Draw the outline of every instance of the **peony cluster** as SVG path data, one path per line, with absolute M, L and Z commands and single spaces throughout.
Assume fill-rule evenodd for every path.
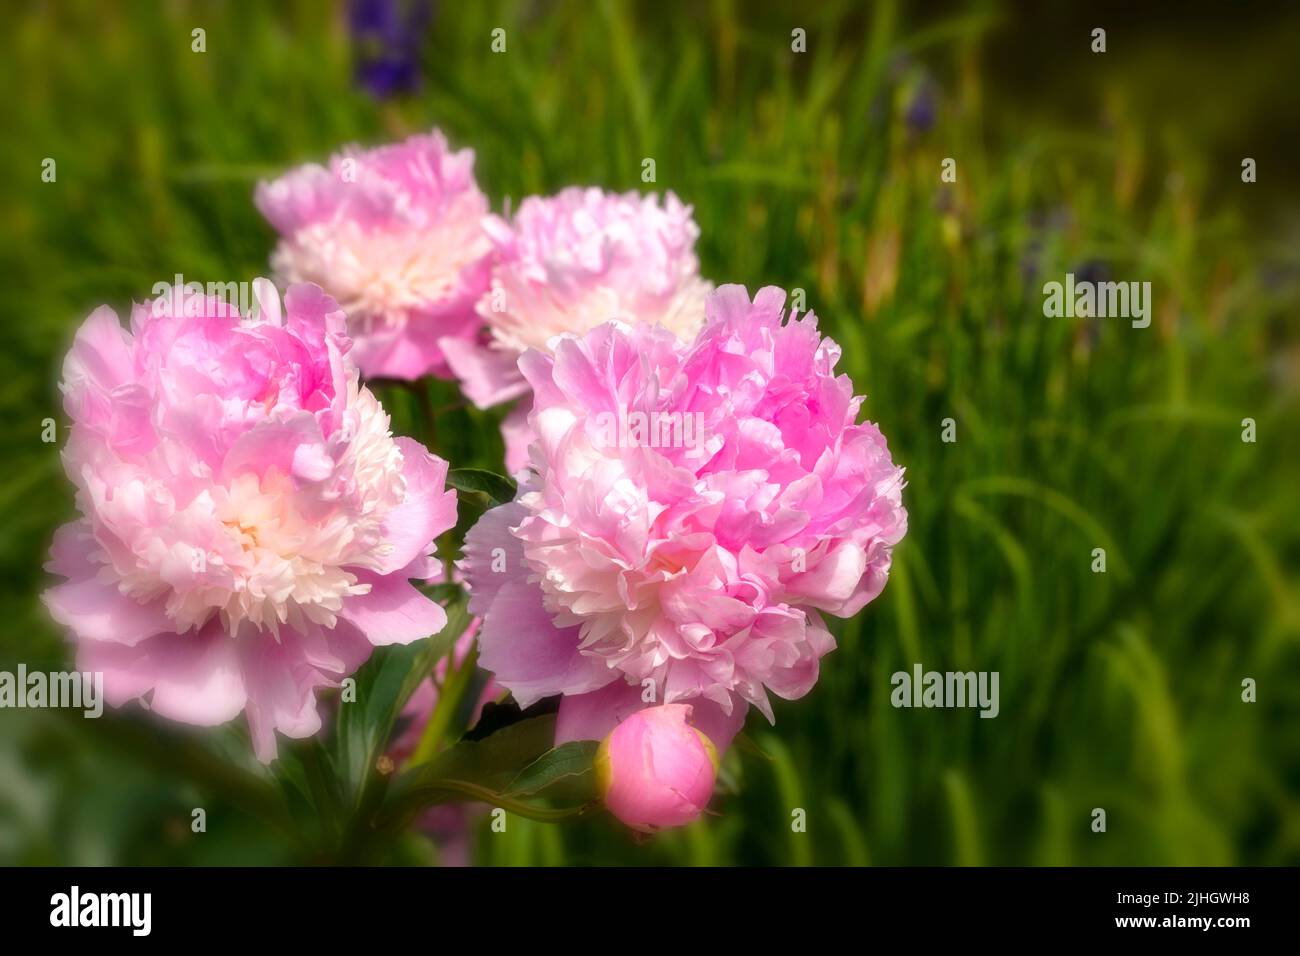
M 812 313 L 786 315 L 781 289 L 714 288 L 700 276 L 693 211 L 676 198 L 575 188 L 524 200 L 512 217 L 493 216 L 474 178 L 472 151 L 453 152 L 439 131 L 373 150 L 351 149 L 258 186 L 255 203 L 281 236 L 271 261 L 285 296 L 258 279 L 255 316 L 182 288 L 133 309 L 129 332 L 106 306 L 85 320 L 65 361 L 62 389 L 72 428 L 63 457 L 80 516 L 57 533 L 48 568 L 66 580 L 44 595 L 51 614 L 75 636 L 80 668 L 103 672 L 110 704 L 141 698 L 160 716 L 210 726 L 246 714 L 258 757 L 272 759 L 277 735 L 308 737 L 321 727 L 316 694 L 354 672 L 377 645 L 411 642 L 442 629 L 446 613 L 412 583 L 442 580 L 432 542 L 456 524 L 456 496 L 444 488 L 448 465 L 414 440 L 392 436 L 387 414 L 361 378 L 451 377 L 480 409 L 515 402 L 505 421 L 506 468 L 520 478 L 517 497 L 488 511 L 466 535 L 460 568 L 477 621 L 456 646 L 459 661 L 477 639 L 480 663 L 521 707 L 559 697 L 555 743 L 602 741 L 595 761 L 607 809 L 642 831 L 685 824 L 708 808 L 719 763 L 752 708 L 773 721 L 772 697 L 793 700 L 809 693 L 834 642 L 824 617 L 851 617 L 880 594 L 907 524 L 902 477 L 877 426 L 858 420 L 862 402 Z M 410 699 L 390 754 L 404 760 L 413 752 L 438 696 L 437 674 Z
M 903 478 L 876 426 L 856 423 L 860 404 L 847 377 L 834 372 L 840 349 L 820 334 L 813 314 L 783 320 L 784 292 L 765 287 L 751 301 L 744 287 L 723 286 L 708 299 L 705 327 L 689 344 L 658 326 L 606 323 L 581 336 L 561 336 L 546 352 L 529 350 L 518 363 L 533 392 L 531 470 L 515 501 L 489 511 L 467 535 L 463 568 L 471 589 L 471 609 L 481 617 L 481 661 L 521 704 L 561 694 L 558 739 L 602 739 L 619 721 L 652 703 L 692 703 L 695 723 L 720 751 L 726 748 L 752 705 L 771 721 L 770 695 L 793 700 L 808 692 L 817 679 L 820 659 L 835 646 L 821 615 L 851 616 L 880 593 L 907 520 L 901 501 Z
M 411 642 L 442 629 L 446 613 L 411 584 L 440 573 L 431 555 L 433 538 L 456 524 L 456 496 L 443 488 L 447 465 L 413 440 L 391 436 L 388 417 L 351 363 L 343 313 L 334 300 L 312 285 L 293 285 L 282 303 L 269 281 L 256 282 L 260 315 L 245 319 L 224 302 L 178 289 L 133 309 L 129 332 L 107 306 L 95 311 L 80 328 L 64 364 L 62 390 L 72 429 L 62 459 L 75 488 L 79 517 L 58 531 L 48 569 L 67 580 L 44 594 L 50 613 L 78 639 L 78 667 L 104 673 L 105 694 L 112 705 L 145 697 L 154 713 L 186 723 L 214 726 L 245 712 L 259 758 L 275 756 L 275 730 L 291 737 L 309 737 L 321 727 L 314 694 L 354 671 L 377 645 Z
M 526 198 L 511 220 L 488 216 L 483 226 L 496 252 L 491 291 L 480 299 L 477 310 L 486 328 L 477 340 L 449 339 L 440 344 L 467 397 L 483 409 L 526 395 L 530 388 L 517 366 L 519 355 L 528 350 L 547 351 L 554 336 L 584 333 L 608 321 L 661 326 L 688 342 L 702 325 L 704 300 L 711 286 L 701 278 L 694 246 L 699 233 L 690 208 L 669 192 L 661 203 L 657 195 L 620 194 L 572 187 L 552 197 Z M 525 396 L 503 423 L 507 471 L 514 472 L 525 464 L 531 433 L 527 426 L 528 402 Z
M 355 347 L 354 359 L 365 376 L 413 380 L 425 375 L 451 377 L 440 340 L 474 340 L 480 324 L 474 308 L 488 287 L 493 250 L 481 223 L 489 207 L 473 176 L 474 156 L 472 150 L 451 151 L 439 131 L 368 151 L 348 148 L 330 159 L 328 168 L 310 163 L 256 189 L 256 206 L 282 237 L 271 261 L 280 283 L 316 282 L 338 301 L 347 314 Z

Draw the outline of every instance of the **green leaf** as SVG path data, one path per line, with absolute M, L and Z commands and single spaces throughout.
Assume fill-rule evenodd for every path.
M 463 599 L 447 606 L 447 624 L 437 635 L 405 645 L 377 649 L 371 659 L 356 673 L 356 696 L 354 701 L 340 703 L 336 742 L 336 763 L 354 810 L 360 806 L 376 775 L 376 763 L 388 741 L 399 713 L 420 682 L 431 673 L 438 659 L 444 655 L 467 628 L 470 618 Z
M 375 824 L 378 829 L 400 829 L 424 807 L 469 799 L 489 803 L 530 819 L 554 821 L 583 814 L 594 806 L 594 778 L 590 763 L 595 751 L 587 742 L 552 748 L 556 720 L 552 714 L 516 722 L 479 741 L 462 741 L 399 778 Z M 562 793 L 582 802 L 561 808 L 550 808 L 527 802 L 523 797 L 558 796 Z
M 305 768 L 302 761 L 291 747 L 281 746 L 273 765 L 273 780 L 280 790 L 287 806 L 294 819 L 300 821 L 312 820 L 317 818 L 313 791 Z
M 549 751 L 523 769 L 507 787 L 505 793 L 510 796 L 523 797 L 559 797 L 576 802 L 590 802 L 599 798 L 594 761 L 600 743 L 593 741 L 571 741 Z
M 87 734 L 97 747 L 105 747 L 133 760 L 194 784 L 204 793 L 214 794 L 251 815 L 296 837 L 298 829 L 282 797 L 268 775 L 246 769 L 209 746 L 216 736 L 193 733 L 190 728 L 180 728 L 147 719 L 145 715 L 130 713 L 105 715 L 103 719 L 83 721 L 78 710 L 57 710 L 56 714 L 70 723 L 75 717 L 78 733 Z
M 756 756 L 771 763 L 775 759 L 760 747 L 755 740 L 742 731 L 735 736 L 734 741 L 734 745 L 738 751 Z
M 517 488 L 515 482 L 509 478 L 483 469 L 462 468 L 450 470 L 447 475 L 446 483 L 460 492 L 471 493 L 475 492 L 484 494 L 495 504 L 503 504 L 514 500 Z
M 435 584 L 422 585 L 419 589 L 429 598 L 445 606 L 460 598 L 464 591 L 459 583 L 442 581 Z
M 337 840 L 345 819 L 341 783 L 332 756 L 325 748 L 320 737 L 312 737 L 304 740 L 280 743 L 273 767 L 273 778 L 280 788 L 288 810 L 299 827 L 302 837 L 320 850 L 332 846 Z
M 473 645 L 460 663 L 451 660 L 440 686 L 437 701 L 410 760 L 412 765 L 426 762 L 440 749 L 445 739 L 450 735 L 453 739 L 464 729 L 463 725 L 454 730 L 450 729 L 463 709 L 462 704 L 466 703 L 472 708 L 473 700 L 465 701 L 467 689 L 476 684 L 478 650 L 477 645 Z
M 555 730 L 554 714 L 518 722 L 478 741 L 461 741 L 436 756 L 417 772 L 417 782 L 453 778 L 481 784 L 495 791 L 504 791 L 522 770 L 552 749 Z

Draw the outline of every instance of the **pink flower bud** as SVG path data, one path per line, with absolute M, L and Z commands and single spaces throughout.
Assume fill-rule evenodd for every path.
M 611 813 L 628 826 L 644 831 L 685 825 L 703 812 L 712 794 L 718 766 L 717 750 L 707 736 L 687 723 L 693 708 L 685 704 L 667 704 L 638 711 L 619 724 L 601 744 L 594 762 L 605 802 Z

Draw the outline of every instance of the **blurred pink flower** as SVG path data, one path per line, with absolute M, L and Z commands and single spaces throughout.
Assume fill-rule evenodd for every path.
M 446 613 L 409 583 L 438 575 L 432 540 L 456 522 L 456 494 L 443 488 L 447 465 L 411 439 L 391 437 L 388 417 L 352 366 L 343 315 L 334 300 L 312 285 L 293 286 L 282 304 L 269 280 L 255 281 L 260 316 L 246 319 L 220 300 L 177 290 L 133 309 L 129 333 L 107 306 L 96 310 L 80 328 L 64 364 L 62 390 L 72 426 L 63 458 L 81 516 L 57 532 L 47 568 L 68 580 L 43 594 L 50 612 L 76 638 L 80 669 L 103 672 L 106 698 L 114 707 L 139 697 L 164 718 L 211 726 L 246 712 L 258 757 L 267 762 L 275 756 L 275 730 L 291 737 L 308 737 L 321 727 L 314 694 L 355 671 L 377 645 L 411 642 L 442 629 Z
M 489 205 L 473 178 L 474 151 L 451 152 L 442 132 L 437 131 L 366 151 L 351 146 L 330 159 L 328 168 L 309 163 L 256 188 L 255 204 L 282 236 L 271 262 L 280 283 L 318 282 L 345 309 L 356 346 L 354 359 L 364 375 L 412 380 L 428 374 L 452 377 L 438 340 L 474 339 L 481 325 L 473 306 L 488 287 L 493 249 L 481 224 Z
M 694 248 L 699 232 L 691 211 L 670 191 L 661 203 L 657 195 L 606 193 L 599 189 L 570 187 L 551 197 L 527 197 L 511 221 L 489 216 L 484 225 L 498 253 L 490 292 L 478 302 L 478 312 L 487 329 L 476 342 L 459 337 L 440 344 L 466 395 L 481 409 L 527 394 L 529 386 L 515 364 L 527 348 L 547 352 L 552 337 L 566 333 L 582 334 L 611 319 L 631 324 L 660 324 L 685 341 L 693 338 L 703 322 L 703 302 L 711 286 L 701 278 Z M 524 399 L 503 423 L 508 470 L 514 472 L 526 462 L 528 401 Z
M 663 328 L 612 323 L 552 342 L 552 352 L 527 351 L 518 364 L 533 391 L 531 467 L 515 501 L 488 511 L 467 536 L 462 567 L 471 590 L 470 611 L 482 617 L 480 662 L 524 706 L 549 695 L 562 695 L 556 741 L 603 738 L 618 722 L 651 703 L 692 702 L 695 724 L 724 752 L 752 704 L 772 721 L 769 693 L 788 699 L 800 698 L 816 683 L 820 658 L 835 646 L 820 614 L 849 617 L 882 592 L 894 547 L 906 531 L 902 475 L 875 424 L 856 424 L 860 403 L 847 376 L 833 373 L 841 350 L 819 334 L 813 314 L 783 323 L 784 292 L 766 287 L 751 301 L 743 286 L 722 286 L 708 300 L 706 326 L 694 342 L 684 344 Z
M 643 709 L 621 722 L 602 742 L 594 762 L 607 809 L 618 819 L 629 826 L 644 831 L 685 825 L 703 813 L 713 793 L 718 765 L 717 749 L 707 736 L 687 723 L 693 707 L 683 704 L 667 704 Z

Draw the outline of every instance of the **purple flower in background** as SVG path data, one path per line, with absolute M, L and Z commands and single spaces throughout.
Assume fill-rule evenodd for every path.
M 904 112 L 904 119 L 910 129 L 917 134 L 928 132 L 934 125 L 937 111 L 936 96 L 933 84 L 927 79 L 923 79 L 914 90 Z
M 1076 283 L 1081 283 L 1085 282 L 1094 284 L 1109 281 L 1111 270 L 1106 262 L 1096 259 L 1087 259 L 1073 269 Z
M 434 13 L 434 0 L 350 0 L 349 24 L 357 49 L 356 82 L 378 99 L 384 99 L 399 93 L 412 92 L 420 86 L 419 49 L 421 38 Z
M 1040 274 L 1041 264 L 1045 246 L 1041 237 L 1035 235 L 1028 240 L 1023 247 L 1020 265 L 1023 280 L 1028 285 L 1032 285 Z

